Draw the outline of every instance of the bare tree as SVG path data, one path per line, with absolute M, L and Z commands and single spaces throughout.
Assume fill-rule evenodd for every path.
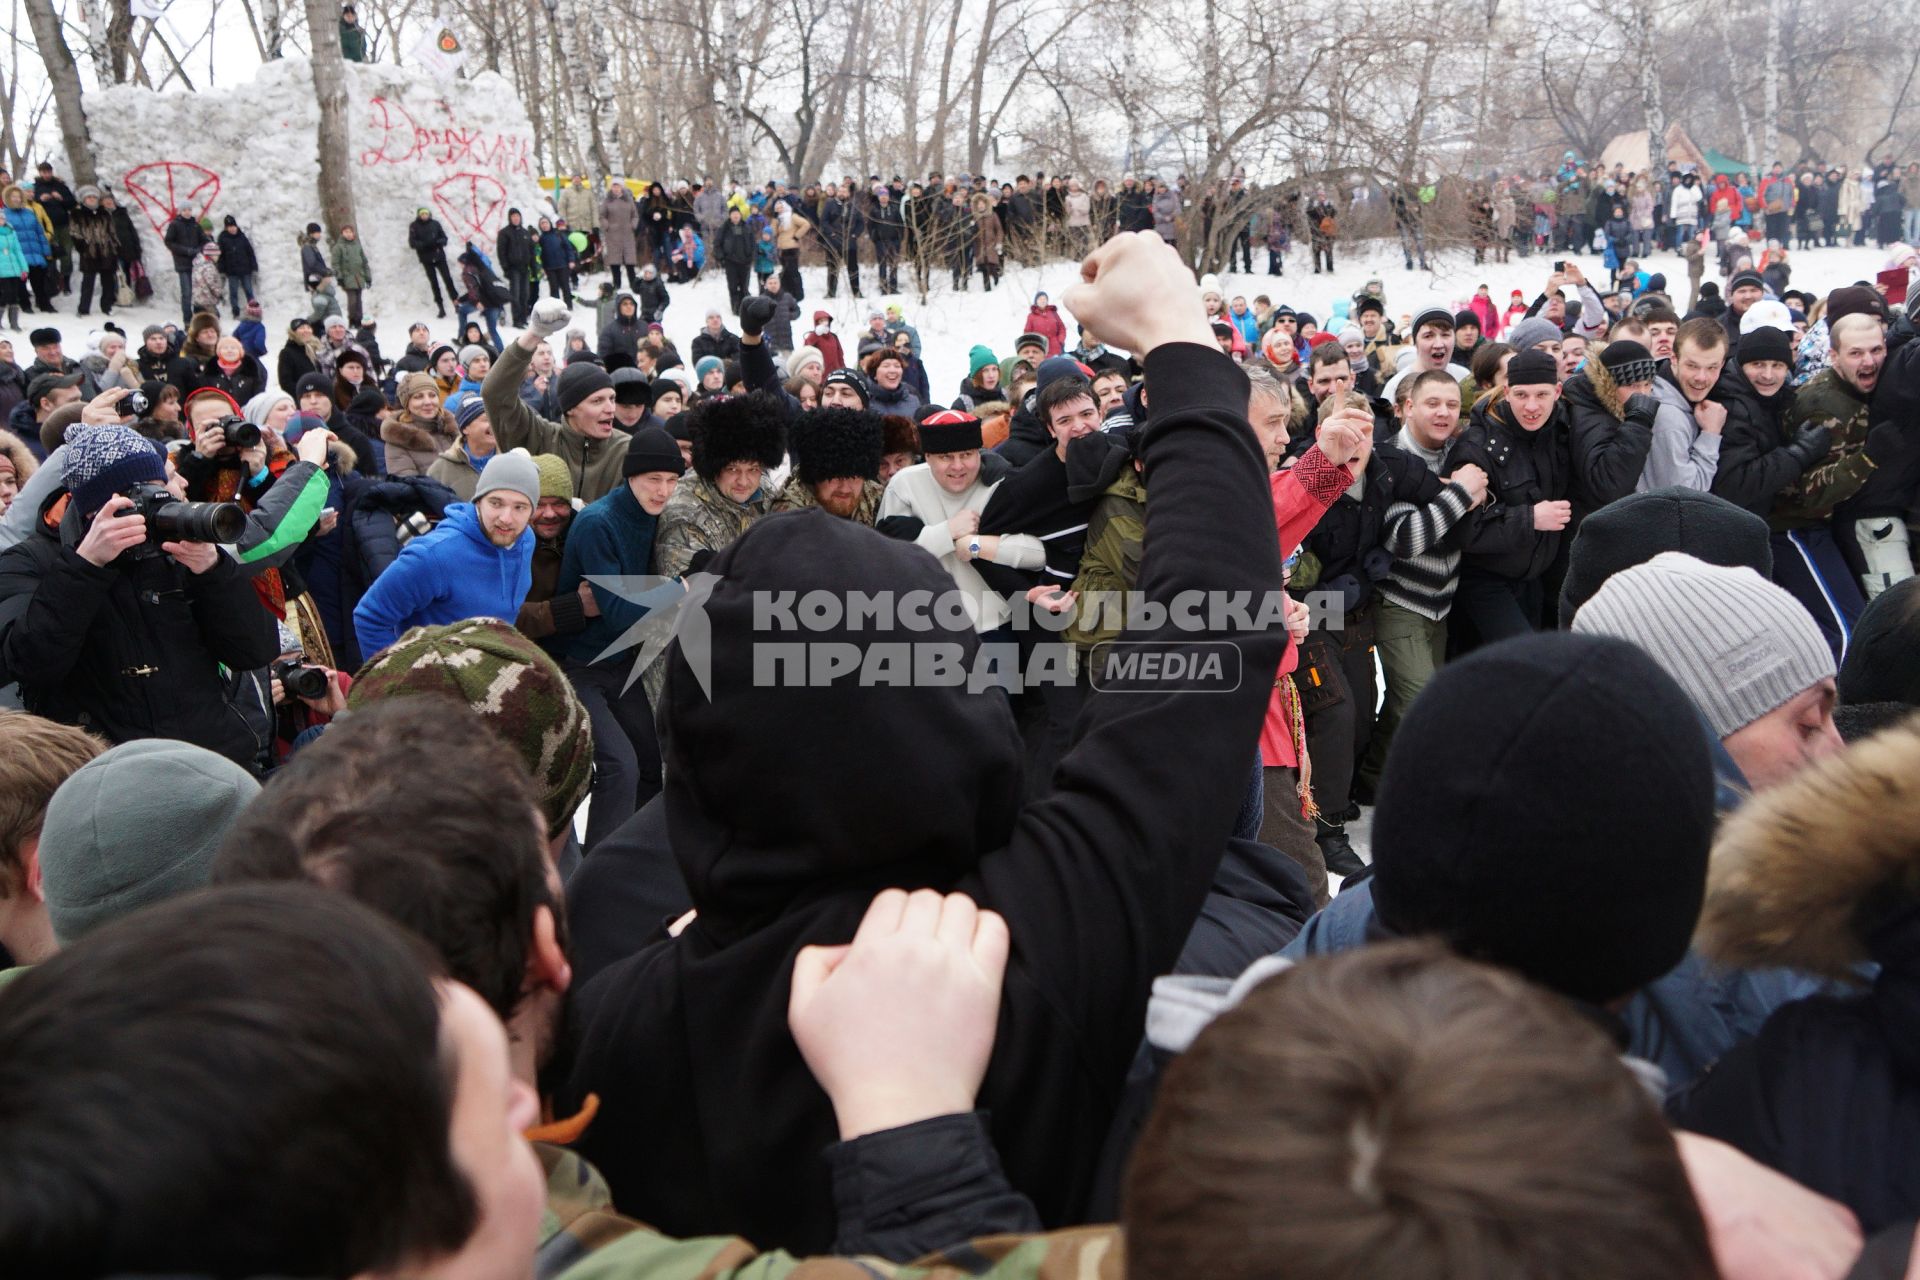
M 335 31 L 339 11 L 327 0 L 305 0 L 305 10 L 312 48 L 311 67 L 319 113 L 318 144 L 319 181 L 318 190 L 323 218 L 330 236 L 337 236 L 342 225 L 357 223 L 350 160 L 348 98 L 344 60 Z
M 25 6 L 35 42 L 48 76 L 62 140 L 76 184 L 93 184 L 98 181 L 82 97 L 83 90 L 75 60 L 66 42 L 59 15 L 54 11 L 52 0 L 26 0 Z

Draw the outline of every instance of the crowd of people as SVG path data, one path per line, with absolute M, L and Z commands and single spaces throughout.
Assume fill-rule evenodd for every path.
M 424 208 L 408 237 L 459 331 L 415 323 L 391 359 L 365 315 L 366 257 L 350 227 L 297 246 L 315 302 L 271 352 L 241 227 L 181 248 L 226 274 L 175 326 L 95 330 L 79 360 L 43 325 L 24 369 L 0 346 L 0 688 L 0 1026 L 0 1272 L 25 1275 L 767 1276 L 1912 1276 L 1920 1086 L 1911 1066 L 1920 892 L 1920 592 L 1909 525 L 1920 516 L 1920 347 L 1905 306 L 1920 260 L 1897 244 L 1877 278 L 1810 294 L 1748 238 L 1680 218 L 1673 231 L 1718 268 L 1682 298 L 1626 249 L 1589 277 L 1567 247 L 1536 293 L 1397 313 L 1375 280 L 1319 317 L 1195 272 L 1156 223 L 1164 186 L 1022 179 L 1008 195 L 961 181 L 814 192 L 564 188 L 553 209 L 456 254 Z M 919 328 L 894 304 L 847 336 L 804 308 L 798 250 L 817 242 L 836 288 L 896 290 L 932 217 L 966 219 L 964 271 L 1047 250 L 1055 193 L 1080 280 L 1009 335 L 976 334 L 958 387 L 930 386 Z M 733 303 L 669 338 L 666 289 L 713 253 Z M 1339 210 L 1308 192 L 1299 223 L 1329 260 Z M 1370 858 L 1348 835 L 1370 810 Z

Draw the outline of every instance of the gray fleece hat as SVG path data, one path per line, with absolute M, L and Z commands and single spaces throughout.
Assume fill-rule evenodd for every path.
M 1560 328 L 1551 321 L 1539 316 L 1535 316 L 1522 321 L 1507 332 L 1502 339 L 1518 353 L 1526 351 L 1542 343 L 1560 341 L 1565 336 Z
M 1723 738 L 1765 715 L 1837 671 L 1832 652 L 1808 611 L 1791 595 L 1750 568 L 1712 565 L 1678 552 L 1663 552 L 1644 564 L 1613 574 L 1579 610 L 1573 621 L 1574 632 L 1622 638 L 1639 646 L 1687 692 L 1716 735 Z
M 538 469 L 531 456 L 522 448 L 496 454 L 483 468 L 474 491 L 474 501 L 495 490 L 503 489 L 526 495 L 530 502 L 538 503 L 541 490 Z
M 65 947 L 96 927 L 143 907 L 207 885 L 214 854 L 237 816 L 260 791 L 258 782 L 235 762 L 202 747 L 172 739 L 144 739 L 116 745 L 75 772 L 53 793 L 43 824 L 38 849 L 47 909 L 55 938 Z

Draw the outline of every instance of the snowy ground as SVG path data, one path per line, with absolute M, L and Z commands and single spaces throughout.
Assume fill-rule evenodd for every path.
M 983 342 L 999 356 L 1010 354 L 1036 291 L 1047 291 L 1054 300 L 1078 277 L 1076 265 L 1063 263 L 1010 270 L 1000 288 L 984 293 L 976 276 L 971 291 L 953 293 L 942 278 L 924 306 L 911 296 L 867 294 L 863 300 L 825 298 L 821 269 L 805 271 L 806 293 L 796 339 L 816 308 L 828 309 L 849 351 L 870 310 L 898 301 L 920 334 L 934 399 L 951 401 L 965 375 L 969 348 Z M 1434 304 L 1459 309 L 1482 282 L 1488 284 L 1498 308 L 1504 312 L 1511 289 L 1520 289 L 1529 299 L 1545 286 L 1553 255 L 1475 267 L 1468 252 L 1437 255 L 1433 272 L 1403 271 L 1397 246 L 1382 244 L 1358 254 L 1343 254 L 1334 274 L 1314 276 L 1302 251 L 1290 254 L 1286 276 L 1226 274 L 1222 280 L 1228 296 L 1267 294 L 1276 305 L 1284 303 L 1327 322 L 1336 301 L 1346 299 L 1373 276 L 1382 279 L 1390 315 L 1398 317 Z M 1878 249 L 1842 248 L 1795 253 L 1792 285 L 1817 293 L 1870 278 L 1886 261 Z M 367 313 L 378 321 L 382 349 L 391 360 L 404 348 L 408 324 L 426 318 L 436 341 L 453 337 L 454 320 L 439 321 L 412 296 L 425 288 L 423 279 L 404 280 L 405 297 L 379 288 L 369 291 Z M 684 353 L 710 306 L 726 310 L 725 276 L 714 268 L 692 285 L 672 287 L 666 329 Z M 54 317 L 22 316 L 22 330 L 47 322 L 61 329 L 69 355 L 84 355 L 87 332 L 101 322 L 99 316 L 75 317 L 76 297 L 58 298 Z M 135 338 L 148 322 L 179 322 L 178 303 L 143 306 L 116 313 L 115 320 Z M 305 305 L 294 298 L 265 297 L 263 301 L 272 354 L 278 352 L 288 319 Z M 1658 254 L 1646 260 L 1644 270 L 1663 272 L 1685 303 L 1685 265 L 1677 255 Z M 1605 278 L 1598 257 L 1575 259 L 1595 278 Z M 16 336 L 16 358 L 23 367 L 34 358 Z M 165 251 L 150 243 L 150 255 L 164 268 Z M 582 329 L 593 328 L 590 308 L 577 322 Z M 585 291 L 591 296 L 602 277 L 589 277 Z M 1256 266 L 1264 266 L 1265 253 L 1255 253 Z M 862 275 L 872 281 L 871 262 Z

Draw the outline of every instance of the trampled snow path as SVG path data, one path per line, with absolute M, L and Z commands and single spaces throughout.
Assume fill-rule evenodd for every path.
M 991 294 L 981 290 L 977 276 L 970 291 L 952 292 L 942 274 L 923 307 L 914 296 L 867 294 L 864 299 L 825 299 L 822 269 L 805 270 L 806 296 L 794 337 L 801 337 L 815 309 L 828 309 L 849 353 L 870 311 L 898 301 L 919 333 L 934 399 L 947 403 L 959 392 L 971 346 L 982 343 L 1004 358 L 1021 331 L 1034 293 L 1046 290 L 1055 301 L 1077 277 L 1076 265 L 1062 261 L 1035 268 L 1014 268 Z M 1372 277 L 1381 278 L 1390 315 L 1397 317 L 1434 305 L 1462 307 L 1479 283 L 1488 283 L 1497 308 L 1504 312 L 1511 289 L 1520 289 L 1530 299 L 1544 286 L 1554 254 L 1475 267 L 1468 252 L 1435 255 L 1433 272 L 1404 271 L 1397 246 L 1381 243 L 1356 254 L 1343 253 L 1333 274 L 1313 275 L 1304 251 L 1290 253 L 1285 276 L 1227 273 L 1222 278 L 1227 293 L 1266 294 L 1276 303 L 1311 313 L 1325 326 L 1336 301 L 1346 299 Z M 436 341 L 454 337 L 455 320 L 436 321 L 422 276 L 414 271 L 411 278 L 386 276 L 367 296 L 367 314 L 377 320 L 382 351 L 391 360 L 405 347 L 407 325 L 425 318 Z M 1872 277 L 1885 263 L 1885 252 L 1870 248 L 1808 250 L 1794 255 L 1793 285 L 1817 294 Z M 684 354 L 710 306 L 728 311 L 724 274 L 712 267 L 693 285 L 671 286 L 666 330 Z M 87 333 L 101 324 L 101 316 L 75 317 L 76 297 L 58 298 L 59 315 L 22 317 L 22 334 L 10 334 L 22 367 L 34 358 L 24 344 L 24 331 L 44 322 L 61 329 L 68 355 L 84 356 Z M 303 298 L 263 297 L 269 340 L 269 374 L 290 317 L 305 310 Z M 137 342 L 144 324 L 179 320 L 178 302 L 156 302 L 115 313 L 114 319 Z M 1657 254 L 1645 260 L 1644 270 L 1664 272 L 1683 304 L 1686 290 L 1685 263 L 1675 254 Z M 169 275 L 166 251 L 148 237 L 149 267 Z M 1595 278 L 1605 280 L 1597 255 L 1574 259 Z M 592 330 L 591 306 L 576 311 L 577 327 Z M 403 229 L 368 228 L 368 236 L 403 235 Z M 586 281 L 585 296 L 592 297 L 604 275 Z M 262 256 L 290 251 L 271 245 L 256 245 Z M 863 283 L 873 282 L 872 263 L 864 262 Z M 1255 252 L 1256 267 L 1264 267 L 1265 253 Z M 230 329 L 236 318 L 223 314 L 223 327 Z

